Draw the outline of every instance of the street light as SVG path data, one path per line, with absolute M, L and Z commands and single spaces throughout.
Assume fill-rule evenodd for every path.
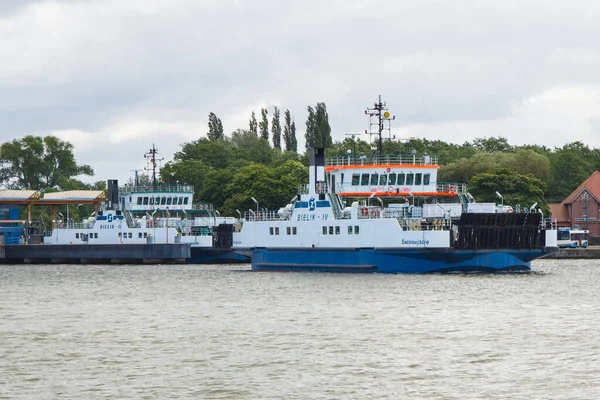
M 253 197 L 250 198 L 256 203 L 256 211 L 258 214 L 259 208 L 259 204 L 257 200 Z
M 530 212 L 531 212 L 535 211 L 535 207 L 539 204 L 536 202 L 530 207 Z
M 503 197 L 497 190 L 495 193 L 501 200 L 501 206 L 503 206 Z
M 238 213 L 240 220 L 242 218 L 241 211 L 240 213 L 239 209 L 236 209 L 237 214 Z

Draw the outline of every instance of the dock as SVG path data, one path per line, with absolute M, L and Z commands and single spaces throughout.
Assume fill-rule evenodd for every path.
M 586 248 L 562 248 L 555 252 L 543 258 L 547 259 L 600 259 L 600 246 L 590 246 Z
M 189 244 L 175 243 L 163 244 L 67 244 L 63 245 L 47 244 L 13 244 L 0 246 L 0 264 L 127 264 L 142 264 L 185 263 L 191 256 L 191 248 Z

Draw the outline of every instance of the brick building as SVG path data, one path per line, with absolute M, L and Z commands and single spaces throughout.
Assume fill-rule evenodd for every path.
M 580 185 L 564 200 L 558 204 L 548 204 L 553 218 L 556 218 L 558 226 L 570 227 L 573 228 L 576 224 L 581 229 L 585 229 L 589 230 L 590 241 L 599 241 L 600 228 L 600 172 L 596 171 Z

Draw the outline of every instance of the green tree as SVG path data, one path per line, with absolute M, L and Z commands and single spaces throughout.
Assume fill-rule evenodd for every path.
M 532 175 L 523 175 L 506 168 L 503 168 L 475 175 L 471 180 L 468 185 L 469 190 L 476 200 L 482 202 L 497 202 L 496 192 L 499 192 L 503 197 L 503 201 L 505 205 L 519 206 L 528 208 L 535 203 L 537 203 L 537 207 L 542 209 L 544 215 L 549 215 L 549 210 L 544 195 L 545 185 L 541 180 L 536 178 Z
M 292 121 L 291 120 L 291 114 L 288 108 L 284 113 L 283 142 L 284 140 L 285 151 L 293 151 L 292 137 L 291 126 Z
M 280 111 L 277 106 L 275 106 L 272 121 L 271 128 L 273 144 L 273 148 L 281 150 L 281 136 L 282 130 L 280 122 Z
M 209 129 L 207 136 L 210 141 L 221 140 L 224 138 L 223 126 L 221 121 L 213 112 L 209 112 L 209 121 L 208 123 Z
M 40 190 L 54 187 L 59 188 L 81 186 L 81 182 L 74 178 L 79 175 L 94 176 L 94 170 L 88 165 L 78 165 L 74 157 L 72 144 L 54 136 L 36 137 L 30 135 L 4 143 L 0 147 L 0 180 L 7 189 L 25 189 Z
M 298 151 L 298 146 L 296 134 L 296 126 L 294 121 L 292 121 L 291 126 L 291 146 L 290 150 L 297 154 Z
M 268 110 L 262 107 L 261 112 L 261 120 L 259 123 L 260 136 L 264 139 L 268 141 L 269 137 L 268 116 Z
M 306 123 L 306 131 L 305 135 L 306 143 L 306 148 L 315 147 L 320 147 L 327 148 L 331 147 L 333 143 L 331 135 L 331 130 L 328 119 L 328 115 L 325 103 L 318 103 L 314 109 L 310 106 L 307 107 L 308 115 Z
M 271 163 L 275 155 L 275 150 L 270 147 L 267 141 L 250 133 L 249 131 L 238 130 L 232 133 L 231 141 L 235 150 L 236 162 L 238 166 L 245 165 L 249 163 L 259 163 L 267 165 Z
M 486 152 L 509 152 L 513 151 L 513 147 L 509 145 L 507 139 L 503 137 L 492 137 L 488 138 L 478 138 L 473 141 L 473 145 L 477 151 Z
M 565 145 L 561 148 L 557 148 L 550 156 L 551 176 L 547 197 L 554 202 L 559 202 L 563 200 L 578 186 L 594 172 L 595 163 L 594 152 L 588 147 L 581 142 L 577 141 Z
M 253 110 L 252 113 L 251 117 L 249 121 L 249 131 L 255 135 L 256 136 L 258 136 L 258 125 L 255 113 Z
M 212 141 L 206 138 L 197 139 L 199 140 L 183 143 L 181 151 L 175 153 L 174 160 L 179 161 L 196 160 L 200 160 L 210 167 L 218 169 L 227 167 L 234 160 L 233 153 L 233 147 L 229 140 Z

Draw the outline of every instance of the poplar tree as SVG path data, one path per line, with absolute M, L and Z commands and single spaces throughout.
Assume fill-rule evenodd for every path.
M 280 122 L 280 111 L 277 106 L 275 106 L 272 120 L 271 129 L 272 134 L 273 148 L 281 150 L 281 134 L 282 130 Z
M 208 139 L 212 141 L 224 139 L 224 135 L 222 122 L 213 112 L 209 112 L 209 120 L 208 124 L 209 128 L 209 132 L 207 133 Z
M 306 148 L 313 147 L 320 147 L 327 148 L 332 146 L 333 142 L 331 136 L 331 129 L 328 120 L 328 115 L 325 103 L 318 103 L 314 109 L 310 106 L 308 106 L 308 117 L 306 123 L 305 144 Z
M 292 121 L 291 126 L 291 151 L 297 153 L 298 149 L 298 145 L 296 135 L 296 126 L 294 121 Z
M 255 135 L 257 136 L 258 128 L 257 120 L 256 119 L 255 113 L 253 110 L 252 113 L 251 117 L 249 121 L 249 131 Z
M 268 118 L 267 120 L 268 113 L 267 109 L 263 108 L 261 110 L 262 119 L 259 125 L 260 132 L 260 136 L 268 141 L 269 137 L 268 126 Z
M 285 147 L 285 151 L 292 151 L 292 145 L 291 122 L 291 115 L 289 109 L 287 109 L 284 113 L 283 139 Z

